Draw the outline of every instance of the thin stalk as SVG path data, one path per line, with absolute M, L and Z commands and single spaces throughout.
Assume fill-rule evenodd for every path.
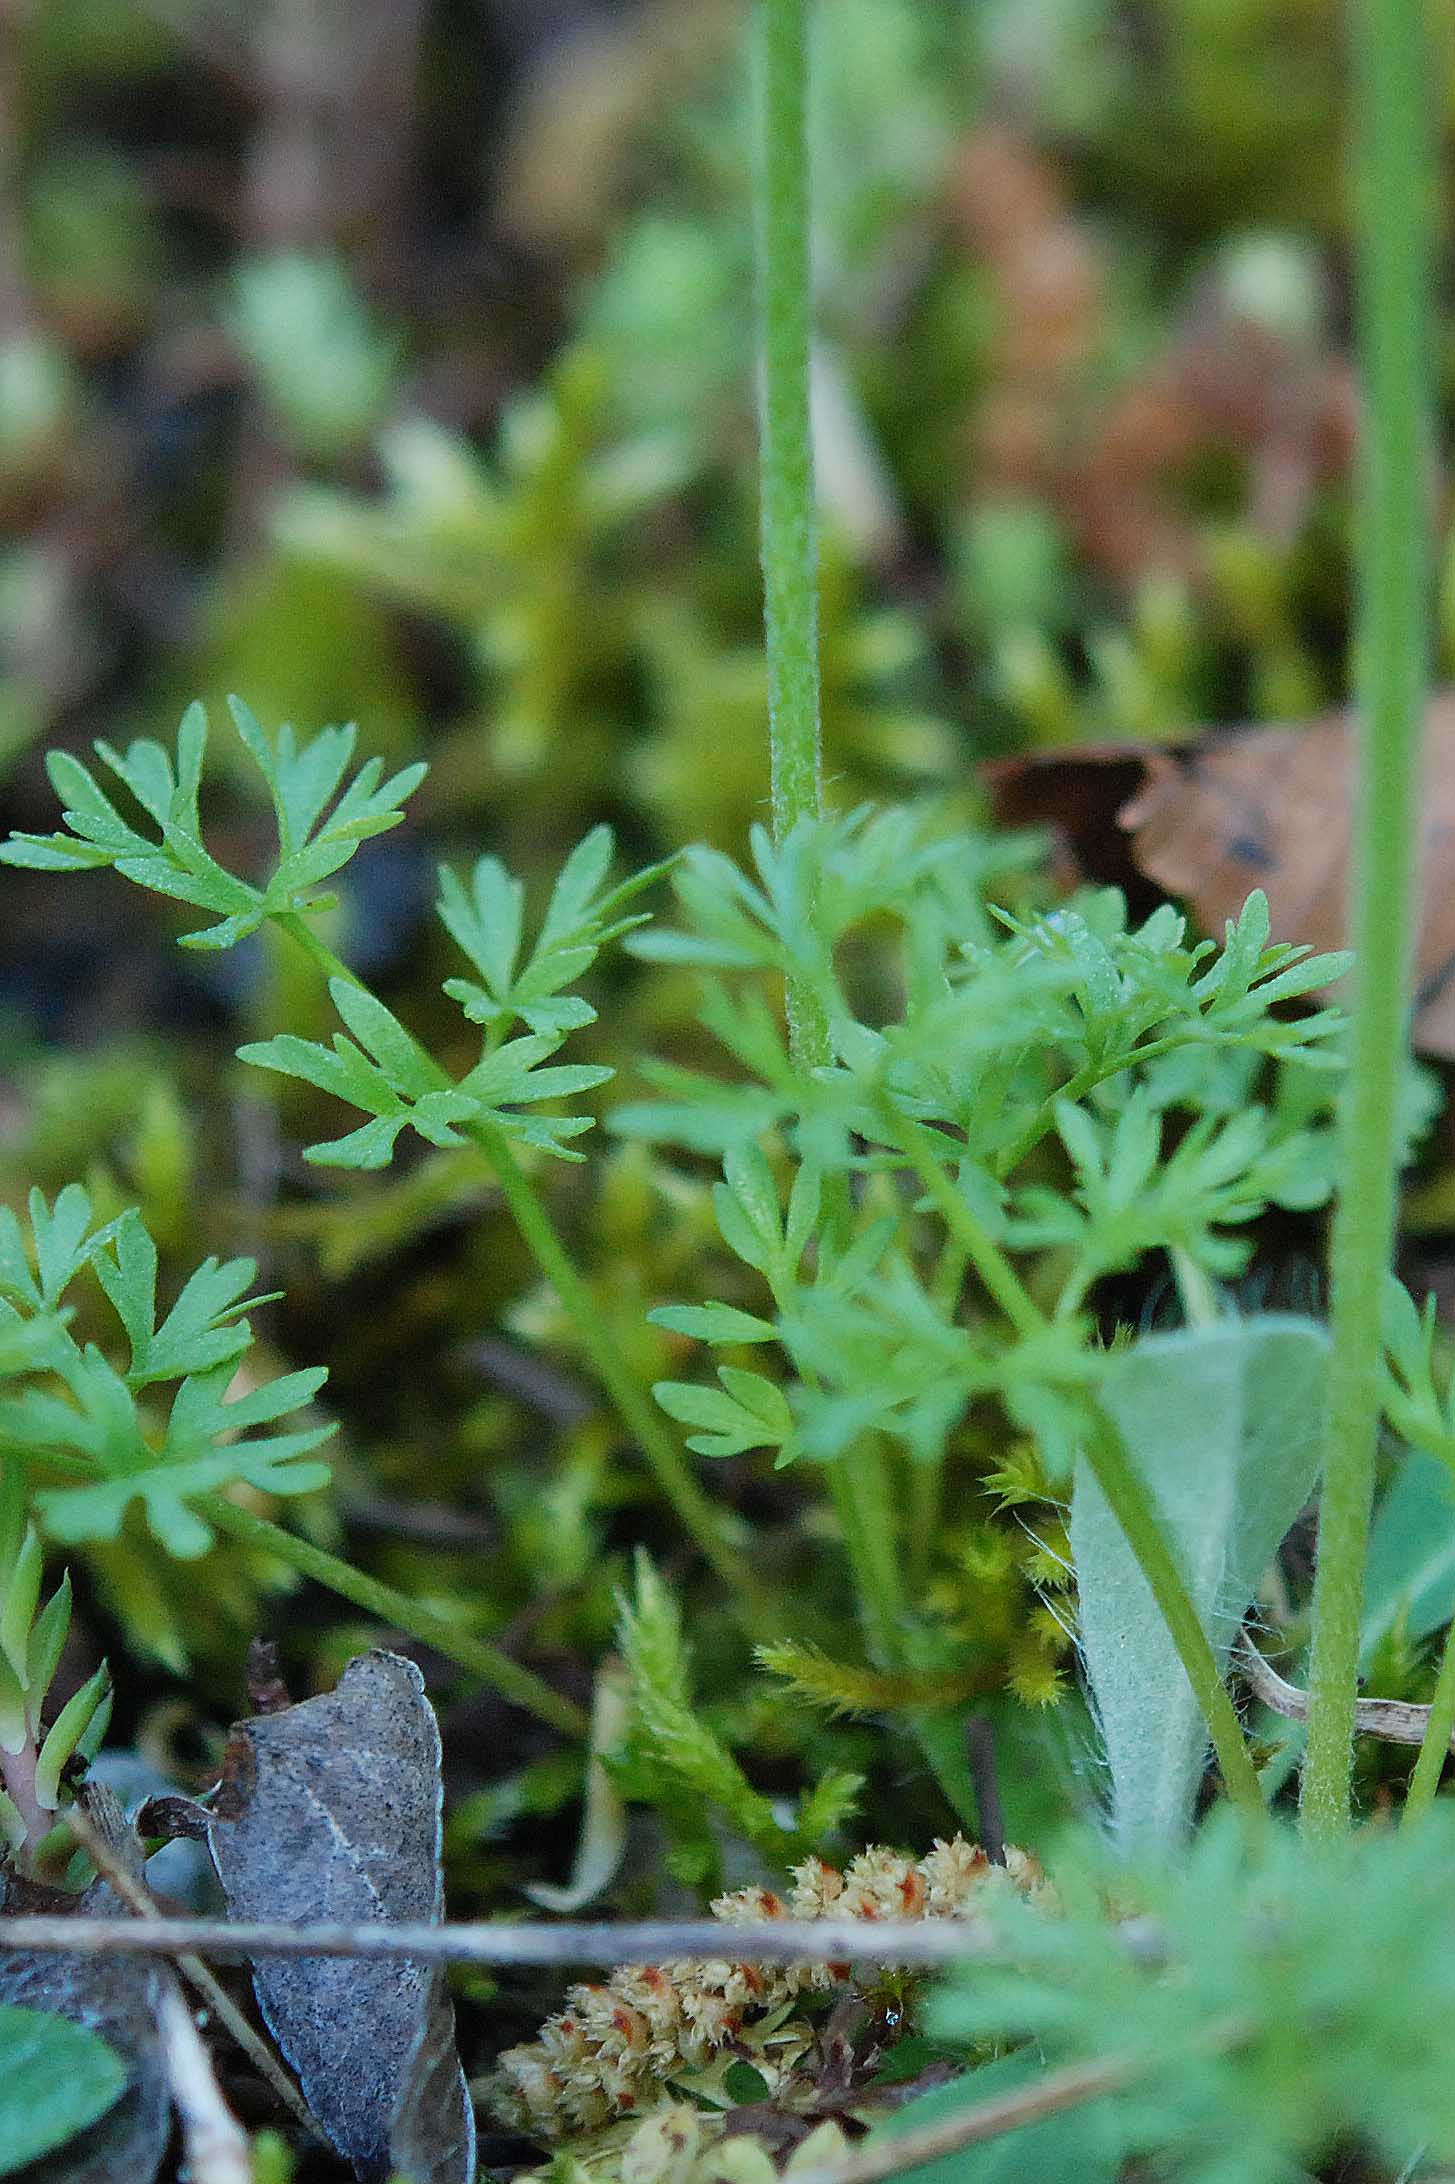
M 907 1458 L 909 1529 L 908 1572 L 911 1586 L 918 1591 L 928 1581 L 935 1546 L 941 1529 L 945 1467 L 943 1458 L 931 1464 Z M 947 1317 L 956 1316 L 969 1258 L 958 1237 L 946 1231 L 930 1282 L 930 1295 L 937 1309 Z
M 868 1436 L 824 1468 L 856 1590 L 865 1633 L 878 1667 L 892 1667 L 899 1663 L 903 1594 L 893 1538 L 892 1512 L 879 1442 Z
M 1211 1278 L 1183 1246 L 1172 1246 L 1169 1252 L 1171 1266 L 1186 1325 L 1190 1328 L 1203 1328 L 1217 1324 L 1220 1315 L 1217 1289 Z
M 1359 331 L 1364 387 L 1357 641 L 1360 734 L 1351 930 L 1356 959 L 1350 1068 L 1341 1095 L 1341 1187 L 1331 1245 L 1331 1361 L 1310 1674 L 1310 1728 L 1302 1791 L 1302 1823 L 1310 1840 L 1336 1841 L 1348 1828 L 1362 1599 L 1379 1417 L 1381 1294 L 1392 1251 L 1396 1210 L 1398 1092 L 1406 1054 L 1414 916 L 1420 756 L 1429 667 L 1431 394 L 1429 369 L 1430 215 L 1436 174 L 1431 123 L 1433 63 L 1421 0 L 1351 0 Z
M 1105 1062 L 1087 1063 L 1039 1105 L 1017 1138 L 997 1159 L 995 1172 L 1000 1180 L 1006 1180 L 1054 1126 L 1056 1106 L 1063 1101 L 1075 1104 L 1099 1084 L 1163 1056 L 1188 1043 L 1181 1035 L 1169 1035 Z
M 1104 1421 L 1087 1433 L 1082 1449 L 1095 1479 L 1131 1547 L 1161 1613 L 1204 1718 L 1229 1797 L 1246 1813 L 1263 1814 L 1263 1793 L 1236 1714 L 1202 1624 L 1157 1519 L 1153 1505 L 1116 1432 Z
M 946 1151 L 953 1156 L 958 1146 L 897 1112 L 885 1101 L 881 1108 L 883 1118 L 941 1214 L 952 1237 L 958 1242 L 987 1292 L 1020 1334 L 1029 1335 L 1043 1331 L 1045 1318 L 1027 1292 L 1010 1263 L 952 1181 L 943 1163 Z
M 771 759 L 771 803 L 774 838 L 780 845 L 798 823 L 822 816 L 817 537 L 810 409 L 811 269 L 807 120 L 809 0 L 758 0 L 756 50 L 758 159 L 755 196 L 759 302 L 760 518 Z M 825 1066 L 832 1056 L 825 998 L 806 980 L 792 979 L 786 1000 L 794 1057 L 808 1068 Z
M 524 1242 L 564 1308 L 600 1382 L 640 1448 L 661 1489 L 703 1555 L 740 1603 L 752 1603 L 759 1589 L 744 1561 L 726 1541 L 721 1515 L 700 1488 L 673 1433 L 625 1361 L 560 1238 L 539 1193 L 519 1165 L 504 1133 L 488 1123 L 465 1121 L 458 1125 L 482 1150 Z M 304 918 L 291 912 L 274 920 L 328 976 L 363 986 L 356 973 L 330 950 Z M 420 1047 L 442 1087 L 450 1082 L 446 1072 Z
M 760 1600 L 760 1590 L 743 1559 L 726 1541 L 722 1516 L 697 1483 L 680 1446 L 623 1357 L 549 1217 L 539 1195 L 518 1164 L 503 1132 L 487 1124 L 463 1125 L 483 1149 L 522 1238 L 569 1315 L 605 1389 L 642 1450 L 658 1484 L 695 1544 L 738 1602 L 746 1606 Z
M 1409 1785 L 1401 1825 L 1414 1823 L 1427 1812 L 1434 1801 L 1444 1763 L 1450 1752 L 1452 1734 L 1455 1730 L 1455 1623 L 1446 1634 L 1440 1669 L 1423 1739 Z
M 773 835 L 780 845 L 798 825 L 822 817 L 822 790 L 817 535 L 810 399 L 812 293 L 808 132 L 808 0 L 756 0 L 757 165 L 755 199 L 758 276 L 760 456 L 760 534 L 768 688 Z M 828 1480 L 870 1643 L 887 1663 L 896 1659 L 902 1587 L 894 1551 L 890 1501 L 879 1450 L 864 1443 L 828 1468 Z M 791 1052 L 805 1070 L 827 1067 L 834 1059 L 826 995 L 813 981 L 790 975 L 785 996 Z
M 482 1679 L 513 1704 L 574 1739 L 585 1736 L 589 1724 L 584 1711 L 489 1642 L 474 1637 L 443 1616 L 291 1532 L 237 1505 L 218 1492 L 197 1496 L 197 1505 L 210 1523 L 244 1545 L 272 1556 L 361 1608 L 376 1619 L 417 1639 Z

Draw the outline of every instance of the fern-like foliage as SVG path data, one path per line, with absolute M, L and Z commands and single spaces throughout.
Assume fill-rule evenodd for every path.
M 269 1299 L 248 1295 L 257 1270 L 252 1260 L 204 1261 L 165 1312 L 158 1313 L 156 1247 L 135 1210 L 98 1226 L 86 1190 L 73 1183 L 50 1205 L 38 1191 L 30 1196 L 29 1238 L 12 1210 L 0 1207 L 0 1449 L 34 1479 L 33 1508 L 47 1535 L 66 1544 L 115 1540 L 130 1506 L 139 1503 L 154 1537 L 173 1555 L 190 1559 L 208 1550 L 214 1535 L 197 1503 L 234 1483 L 284 1497 L 313 1491 L 328 1481 L 327 1465 L 306 1459 L 334 1430 L 325 1422 L 258 1434 L 311 1403 L 327 1376 L 321 1368 L 286 1373 L 229 1399 L 229 1388 L 253 1338 L 247 1312 Z M 86 1269 L 93 1270 L 113 1310 L 120 1340 L 112 1354 L 72 1336 L 67 1295 Z
M 210 913 L 218 922 L 184 935 L 184 946 L 227 949 L 257 930 L 270 917 L 324 907 L 328 899 L 314 893 L 319 882 L 343 868 L 363 841 L 398 824 L 404 804 L 427 770 L 417 763 L 384 780 L 382 761 L 371 758 L 345 785 L 357 736 L 353 725 L 329 727 L 301 743 L 290 726 L 270 738 L 244 703 L 234 697 L 229 706 L 239 735 L 262 776 L 275 812 L 278 852 L 272 873 L 260 886 L 230 873 L 214 859 L 203 844 L 199 797 L 208 736 L 207 712 L 197 702 L 188 707 L 179 728 L 175 756 L 154 740 L 140 739 L 122 753 L 98 742 L 97 755 L 157 830 L 148 835 L 121 814 L 92 771 L 68 753 L 53 750 L 46 761 L 67 829 L 47 836 L 19 834 L 0 847 L 0 860 L 52 872 L 112 867 L 134 883 Z
M 1308 2174 L 1337 2148 L 1366 2147 L 1390 2173 L 1411 2174 L 1417 2154 L 1434 2172 L 1455 2156 L 1455 2081 L 1429 2027 L 1455 2006 L 1455 1918 L 1449 1888 L 1455 1824 L 1440 1808 L 1418 1830 L 1370 1831 L 1333 1849 L 1317 1849 L 1274 1825 L 1255 1855 L 1224 1815 L 1215 1815 L 1177 1865 L 1138 1873 L 1120 1865 L 1057 1873 L 1058 1915 L 1032 1910 L 1006 1896 L 989 1908 L 1005 1955 L 968 1966 L 940 1990 L 930 2028 L 945 2039 L 1035 2044 L 1046 2065 L 1109 2063 L 1124 2074 L 1125 2090 L 1110 2097 L 1122 2154 L 1193 2184 L 1231 2184 Z M 1086 2146 L 1105 2145 L 1088 2111 Z
M 610 1079 L 612 1070 L 596 1063 L 546 1066 L 570 1033 L 596 1020 L 593 1006 L 567 989 L 590 968 L 603 944 L 644 921 L 640 914 L 623 914 L 624 906 L 666 868 L 654 867 L 607 887 L 614 837 L 605 826 L 594 829 L 573 851 L 557 877 L 536 942 L 522 965 L 523 887 L 495 857 L 478 860 L 468 892 L 454 872 L 443 871 L 439 915 L 478 973 L 478 980 L 451 978 L 444 989 L 485 1032 L 482 1060 L 462 1078 L 453 1080 L 376 996 L 348 978 L 333 978 L 329 990 L 349 1035 L 336 1034 L 329 1047 L 288 1034 L 242 1047 L 241 1059 L 326 1090 L 373 1119 L 343 1137 L 306 1148 L 305 1157 L 316 1163 L 362 1169 L 386 1165 L 406 1125 L 437 1147 L 459 1146 L 482 1130 L 494 1130 L 563 1159 L 580 1160 L 568 1142 L 591 1127 L 590 1116 L 532 1113 L 531 1109 L 594 1089 Z
M 605 826 L 592 830 L 569 856 L 555 883 L 540 930 L 523 963 L 523 888 L 494 857 L 478 860 L 468 888 L 452 871 L 442 873 L 439 915 L 478 976 L 447 980 L 446 990 L 484 1031 L 482 1059 L 461 1079 L 452 1078 L 383 1003 L 340 966 L 329 990 L 344 1028 L 327 1045 L 288 1034 L 244 1046 L 242 1059 L 323 1090 L 369 1118 L 358 1127 L 304 1151 L 314 1163 L 360 1169 L 385 1167 L 406 1127 L 437 1148 L 452 1148 L 494 1132 L 571 1161 L 570 1140 L 591 1127 L 591 1117 L 533 1111 L 600 1086 L 613 1072 L 595 1063 L 546 1066 L 569 1034 L 595 1021 L 595 1010 L 570 988 L 590 968 L 603 945 L 645 921 L 626 906 L 668 868 L 663 863 L 609 885 L 614 838 Z M 134 883 L 215 914 L 218 922 L 183 937 L 185 945 L 230 948 L 271 919 L 294 920 L 333 902 L 317 885 L 343 868 L 363 840 L 395 825 L 426 768 L 412 764 L 385 780 L 377 758 L 349 779 L 354 727 L 330 727 L 303 741 L 286 725 L 270 736 L 240 699 L 229 700 L 236 729 L 267 790 L 275 815 L 278 852 L 273 873 L 260 883 L 225 870 L 203 844 L 199 800 L 207 737 L 206 712 L 194 703 L 182 720 L 174 754 L 150 739 L 134 742 L 123 756 L 98 743 L 97 754 L 159 831 L 153 838 L 124 818 L 91 771 L 66 752 L 51 752 L 48 763 L 68 831 L 17 835 L 0 847 L 0 860 L 53 872 L 112 867 Z
M 721 1349 L 777 1343 L 789 1373 L 727 1357 L 712 1384 L 665 1380 L 656 1395 L 702 1454 L 841 1459 L 865 1434 L 886 1435 L 932 1465 L 971 1405 L 990 1397 L 1037 1442 L 1048 1476 L 1065 1481 L 1099 1365 L 1082 1307 L 1096 1280 L 1164 1250 L 1221 1279 L 1245 1266 L 1248 1225 L 1269 1207 L 1318 1205 L 1331 1184 L 1328 1097 L 1284 1097 L 1282 1085 L 1302 1073 L 1321 1085 L 1336 1062 L 1337 1009 L 1285 1013 L 1341 976 L 1349 960 L 1271 942 L 1266 900 L 1254 894 L 1220 946 L 1192 939 L 1170 905 L 1134 927 L 1114 891 L 1088 892 L 1054 913 L 1009 915 L 987 900 L 997 878 L 1014 878 L 1019 846 L 938 832 L 924 814 L 899 809 L 801 826 L 781 845 L 755 832 L 751 871 L 710 850 L 690 851 L 673 877 L 682 922 L 632 937 L 633 952 L 709 974 L 702 1019 L 730 1056 L 735 1077 L 665 1067 L 647 1071 L 661 1097 L 616 1111 L 615 1129 L 722 1159 L 714 1203 L 723 1243 L 766 1289 L 771 1311 L 747 1293 L 658 1311 L 657 1323 Z M 1003 1324 L 1003 1297 L 975 1285 L 965 1227 L 1004 1263 L 1043 1264 L 1055 1286 L 1043 1331 Z M 807 1075 L 794 1064 L 765 996 L 785 976 L 816 993 L 831 1030 L 833 1060 Z M 787 1196 L 763 1145 L 770 1131 L 791 1149 Z

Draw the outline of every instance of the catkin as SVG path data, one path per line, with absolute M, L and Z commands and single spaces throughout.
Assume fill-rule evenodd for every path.
M 725 1958 L 616 1968 L 603 1983 L 572 1986 L 564 2009 L 546 2021 L 535 2041 L 509 2049 L 498 2060 L 492 2102 L 501 2122 L 536 2137 L 554 2138 L 593 2129 L 613 2119 L 644 2111 L 664 2095 L 675 2072 L 700 2067 L 739 2040 L 750 2025 L 805 1992 L 830 1988 L 847 1980 L 847 1966 L 824 1963 L 757 1966 Z M 1030 1895 L 1042 1886 L 1040 1868 L 1027 1853 L 1011 1847 L 1001 1868 L 957 1834 L 917 1860 L 884 1846 L 870 1846 L 841 1870 L 815 1857 L 794 1868 L 787 1894 L 752 1886 L 718 1897 L 711 1906 L 713 1915 L 728 1925 L 783 1919 L 909 1919 L 971 1916 L 987 1889 L 1009 1886 Z

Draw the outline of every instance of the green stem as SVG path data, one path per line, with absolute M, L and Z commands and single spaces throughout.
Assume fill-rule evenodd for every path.
M 247 1546 L 274 1557 L 361 1608 L 380 1621 L 428 1645 L 482 1679 L 513 1704 L 573 1738 L 585 1736 L 588 1725 L 585 1712 L 496 1647 L 461 1630 L 456 1624 L 295 1534 L 238 1506 L 220 1493 L 198 1496 L 198 1506 L 211 1524 Z
M 1186 1325 L 1190 1328 L 1204 1328 L 1217 1324 L 1220 1315 L 1217 1289 L 1211 1278 L 1183 1246 L 1171 1246 L 1169 1252 L 1171 1266 Z
M 641 1448 L 660 1487 L 701 1552 L 741 1604 L 760 1599 L 759 1587 L 742 1559 L 725 1541 L 722 1517 L 698 1484 L 680 1447 L 649 1396 L 639 1384 L 553 1226 L 538 1194 L 519 1166 L 503 1132 L 484 1122 L 467 1128 L 486 1154 L 506 1203 L 529 1250 L 567 1312 L 603 1386 Z M 767 1627 L 767 1618 L 759 1612 L 757 1620 Z
M 1452 1734 L 1455 1730 L 1455 1623 L 1447 1631 L 1441 1664 L 1424 1737 L 1408 1788 L 1401 1824 L 1408 1825 L 1423 1817 L 1434 1801 L 1444 1763 L 1450 1752 Z
M 1360 592 L 1356 647 L 1360 722 L 1352 938 L 1357 951 L 1350 1064 L 1341 1099 L 1341 1193 L 1334 1219 L 1331 1252 L 1331 1352 L 1324 1483 L 1313 1608 L 1309 1736 L 1302 1791 L 1302 1822 L 1310 1840 L 1335 1841 L 1348 1828 L 1363 1581 L 1374 1477 L 1379 1400 L 1381 1294 L 1392 1252 L 1396 1205 L 1399 1085 L 1405 1064 L 1416 887 L 1417 800 L 1429 648 L 1431 407 L 1429 377 L 1430 214 L 1436 177 L 1431 126 L 1433 63 L 1421 0 L 1352 0 L 1358 298 L 1365 404 L 1359 555 Z
M 1182 1035 L 1170 1035 L 1105 1062 L 1087 1063 L 1041 1104 L 1016 1139 L 996 1160 L 996 1175 L 1005 1181 L 1054 1126 L 1056 1108 L 1063 1100 L 1075 1105 L 1099 1084 L 1185 1046 L 1190 1042 Z
M 774 839 L 780 846 L 797 827 L 822 817 L 817 538 L 810 404 L 811 279 L 809 167 L 807 125 L 809 0 L 757 0 L 757 172 L 755 193 L 760 351 L 760 510 Z M 828 1479 L 870 1643 L 887 1663 L 896 1658 L 902 1589 L 895 1553 L 890 1499 L 878 1444 L 865 1442 L 828 1467 Z M 786 1005 L 792 1057 L 805 1070 L 828 1067 L 834 1057 L 825 982 L 789 975 Z M 840 1188 L 827 1216 L 847 1221 L 847 1194 Z
M 817 544 L 810 409 L 811 263 L 807 113 L 809 0 L 757 0 L 758 171 L 756 193 L 760 363 L 760 518 L 771 757 L 771 800 L 774 840 L 781 844 L 797 825 L 822 813 Z M 824 996 L 805 980 L 789 981 L 788 1023 L 795 1057 L 810 1068 L 824 1066 L 832 1056 Z
M 858 1597 L 865 1630 L 879 1666 L 891 1667 L 899 1663 L 903 1591 L 896 1553 L 892 1503 L 881 1445 L 875 1436 L 867 1436 L 825 1468 Z
M 902 1115 L 885 1100 L 880 1103 L 881 1114 L 899 1148 L 911 1164 L 986 1290 L 1020 1334 L 1031 1335 L 1044 1331 L 1045 1318 L 1027 1292 L 1004 1253 L 998 1247 L 948 1173 L 943 1161 L 964 1151 L 951 1140 Z
M 1238 1719 L 1201 1621 L 1160 1526 L 1147 1490 L 1109 1421 L 1098 1420 L 1085 1436 L 1084 1453 L 1095 1479 L 1124 1534 L 1163 1617 L 1196 1700 L 1202 1711 L 1229 1796 L 1244 1812 L 1262 1814 L 1263 1795 Z
M 520 1167 L 503 1131 L 487 1122 L 463 1121 L 459 1126 L 482 1150 L 525 1244 L 566 1311 L 601 1384 L 642 1451 L 658 1483 L 690 1536 L 742 1606 L 754 1602 L 760 1590 L 746 1564 L 727 1542 L 719 1513 L 699 1486 L 676 1439 L 626 1362 L 552 1223 L 540 1195 Z M 274 921 L 299 944 L 327 977 L 362 987 L 364 983 L 322 940 L 302 916 L 288 912 Z M 449 1076 L 417 1041 L 416 1047 L 442 1087 L 450 1082 Z

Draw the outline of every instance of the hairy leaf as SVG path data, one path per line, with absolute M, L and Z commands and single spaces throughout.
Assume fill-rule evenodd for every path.
M 1148 1338 L 1109 1364 L 1100 1399 L 1149 1495 L 1218 1661 L 1224 1663 L 1247 1606 L 1287 1530 L 1312 1491 L 1319 1458 L 1327 1334 L 1311 1321 L 1272 1315 Z M 1118 1840 L 1130 1850 L 1178 1843 L 1190 1821 L 1207 1745 L 1206 1729 L 1165 1625 L 1128 1543 L 1083 1458 L 1077 1467 L 1069 1528 L 1078 1584 L 1081 1641 L 1110 1772 L 1113 1823 Z

